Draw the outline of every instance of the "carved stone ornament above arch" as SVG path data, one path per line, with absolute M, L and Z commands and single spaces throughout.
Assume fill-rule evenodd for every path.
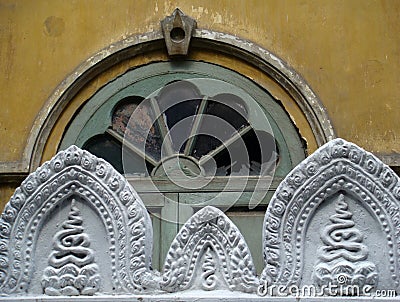
M 164 266 L 161 285 L 161 289 L 171 292 L 183 291 L 189 289 L 215 290 L 222 289 L 246 292 L 256 292 L 259 283 L 249 248 L 239 230 L 223 212 L 213 206 L 206 206 L 194 214 L 184 225 L 173 241 L 167 255 Z
M 140 198 L 125 179 L 108 163 L 75 146 L 58 153 L 53 159 L 45 163 L 27 177 L 8 202 L 0 219 L 0 294 L 5 295 L 40 295 L 44 292 L 49 295 L 91 295 L 98 291 L 113 294 L 143 292 L 151 265 L 152 233 L 151 220 Z M 86 288 L 89 283 L 91 288 Z
M 263 300 L 298 301 L 292 294 L 307 294 L 310 289 L 321 301 L 346 300 L 352 295 L 352 301 L 365 301 L 366 296 L 371 297 L 383 292 L 399 300 L 400 232 L 400 181 L 394 172 L 373 155 L 342 139 L 335 139 L 322 147 L 296 167 L 279 186 L 268 207 L 264 222 L 263 246 L 266 266 L 260 279 L 256 274 L 250 251 L 239 230 L 223 212 L 211 206 L 203 207 L 187 221 L 172 242 L 161 273 L 151 269 L 152 229 L 150 218 L 141 200 L 125 179 L 106 162 L 75 146 L 59 152 L 53 159 L 45 163 L 29 176 L 14 193 L 0 218 L 0 301 L 143 301 L 259 301 Z M 306 296 L 302 301 L 315 301 L 315 297 Z
M 334 139 L 320 148 L 291 171 L 277 189 L 267 209 L 264 221 L 263 241 L 265 268 L 261 277 L 261 283 L 280 285 L 288 289 L 292 286 L 314 285 L 319 289 L 332 284 L 346 289 L 350 286 L 368 287 L 370 291 L 388 289 L 399 290 L 400 278 L 400 180 L 392 170 L 372 154 L 353 144 L 341 139 Z
M 39 166 L 43 152 L 45 144 L 53 127 L 66 106 L 81 89 L 94 78 L 112 67 L 118 62 L 152 51 L 166 50 L 163 34 L 161 28 L 159 30 L 125 38 L 110 45 L 89 58 L 79 66 L 67 77 L 63 80 L 48 99 L 35 120 L 24 151 L 22 161 L 16 165 L 4 168 L 15 172 L 32 172 Z M 322 145 L 335 137 L 335 133 L 326 110 L 322 103 L 304 79 L 283 60 L 271 52 L 252 42 L 226 33 L 197 28 L 193 30 L 189 49 L 206 50 L 217 52 L 236 57 L 259 69 L 277 82 L 295 101 L 303 113 L 313 132 L 318 146 Z

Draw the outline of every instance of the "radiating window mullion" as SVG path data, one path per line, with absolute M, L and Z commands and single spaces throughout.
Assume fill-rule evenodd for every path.
M 107 129 L 106 132 L 116 139 L 120 142 L 121 142 L 123 146 L 128 147 L 129 150 L 135 153 L 147 161 L 154 166 L 158 166 L 158 162 L 152 157 L 147 153 L 141 150 L 133 144 L 127 140 L 117 132 L 115 130 L 111 129 Z
M 164 118 L 157 101 L 155 98 L 151 98 L 150 101 L 155 117 L 157 125 L 159 129 L 162 139 L 162 144 L 166 153 L 167 156 L 174 154 L 174 152 L 172 146 L 172 142 L 165 119 Z
M 215 149 L 211 151 L 207 154 L 199 159 L 199 162 L 200 166 L 204 165 L 207 161 L 213 158 L 218 154 L 242 137 L 251 130 L 252 130 L 252 126 L 247 126 L 242 129 Z
M 200 104 L 196 114 L 190 134 L 187 142 L 185 148 L 184 153 L 185 155 L 189 155 L 192 153 L 194 146 L 196 142 L 196 134 L 197 134 L 200 127 L 202 120 L 204 112 L 205 113 L 208 101 L 208 97 L 204 96 Z

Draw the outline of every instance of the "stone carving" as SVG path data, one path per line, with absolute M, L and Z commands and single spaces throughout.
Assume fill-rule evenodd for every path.
M 49 258 L 49 266 L 45 269 L 42 281 L 43 290 L 45 294 L 55 296 L 64 295 L 68 296 L 87 295 L 92 295 L 98 291 L 100 286 L 100 277 L 98 273 L 99 270 L 94 258 L 94 253 L 90 246 L 89 236 L 84 231 L 79 210 L 75 205 L 75 201 L 73 200 L 68 220 L 63 223 L 63 229 L 56 233 L 54 240 L 54 246 Z
M 274 284 L 288 287 L 292 285 L 300 285 L 308 281 L 312 284 L 312 268 L 316 261 L 315 250 L 310 242 L 320 243 L 313 241 L 320 229 L 331 214 L 327 210 L 332 203 L 332 199 L 341 194 L 345 195 L 357 209 L 353 218 L 358 220 L 358 225 L 364 222 L 366 231 L 364 241 L 370 241 L 369 248 L 374 247 L 375 251 L 369 254 L 369 260 L 376 264 L 380 282 L 376 288 L 382 287 L 399 290 L 400 218 L 400 184 L 399 179 L 393 171 L 372 154 L 363 150 L 359 147 L 342 139 L 336 139 L 324 145 L 301 163 L 282 181 L 270 202 L 264 219 L 263 240 L 265 267 L 261 277 L 261 284 Z M 371 265 L 371 283 L 378 279 Z M 366 277 L 370 273 L 362 272 Z M 343 204 L 340 211 L 345 211 Z M 304 253 L 307 248 L 309 253 Z
M 74 146 L 62 151 L 27 177 L 8 202 L 0 219 L 0 300 L 14 301 L 24 295 L 23 299 L 55 299 L 44 295 L 94 295 L 118 300 L 117 294 L 158 293 L 163 300 L 175 299 L 177 294 L 161 293 L 189 290 L 196 296 L 200 291 L 227 290 L 255 293 L 259 284 L 292 286 L 314 284 L 321 289 L 328 284 L 341 285 L 345 292 L 352 286 L 399 291 L 400 245 L 400 182 L 394 172 L 371 154 L 340 138 L 325 145 L 296 167 L 281 183 L 270 202 L 264 220 L 263 246 L 266 266 L 259 281 L 256 275 L 251 255 L 246 243 L 236 226 L 218 209 L 208 206 L 195 213 L 185 224 L 172 242 L 161 275 L 151 270 L 152 227 L 149 216 L 141 200 L 125 179 L 106 162 Z M 258 296 L 236 293 L 239 298 L 257 300 Z
M 352 219 L 353 214 L 349 210 L 344 195 L 340 194 L 336 206 L 336 213 L 330 217 L 331 224 L 327 225 L 321 232 L 321 239 L 324 245 L 319 248 L 317 252 L 319 258 L 314 268 L 314 280 L 320 288 L 327 287 L 331 284 L 340 287 L 338 293 L 344 295 L 351 294 L 351 290 L 355 284 L 361 288 L 368 284 L 372 289 L 377 285 L 378 277 L 375 264 L 367 260 L 369 252 L 367 246 L 363 244 L 363 239 L 364 235 L 355 227 L 355 223 Z
M 164 264 L 163 277 L 161 288 L 166 291 L 173 292 L 189 289 L 203 289 L 207 290 L 220 289 L 226 289 L 247 292 L 255 292 L 258 284 L 258 280 L 255 273 L 255 269 L 250 252 L 240 232 L 234 224 L 219 210 L 213 207 L 207 206 L 196 213 L 188 220 L 177 235 L 172 243 Z
M 39 278 L 35 279 L 34 269 L 39 265 L 33 261 L 42 258 L 36 254 L 42 247 L 37 245 L 37 241 L 43 229 L 48 224 L 56 210 L 73 198 L 81 200 L 81 210 L 88 211 L 88 219 L 97 224 L 96 231 L 105 233 L 99 235 L 103 241 L 98 247 L 105 249 L 104 256 L 110 265 L 99 265 L 100 270 L 107 270 L 109 286 L 104 285 L 103 291 L 114 294 L 139 292 L 152 285 L 152 274 L 150 270 L 152 242 L 152 231 L 150 218 L 141 200 L 125 179 L 108 163 L 75 146 L 71 146 L 67 150 L 59 152 L 53 159 L 45 163 L 35 172 L 29 175 L 16 191 L 6 206 L 0 220 L 0 294 L 38 294 L 43 293 Z
M 213 254 L 210 247 L 208 247 L 206 252 L 204 256 L 204 262 L 202 266 L 203 273 L 201 275 L 203 279 L 202 286 L 203 290 L 214 290 L 216 287 L 217 283 L 217 279 L 215 274 L 216 272 L 216 263 L 213 257 Z
M 177 7 L 172 14 L 161 21 L 161 26 L 167 49 L 168 55 L 173 56 L 185 56 L 188 54 L 190 43 L 190 41 L 197 24 L 196 20 L 193 19 L 186 15 Z

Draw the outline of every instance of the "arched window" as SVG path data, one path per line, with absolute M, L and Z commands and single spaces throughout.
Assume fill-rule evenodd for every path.
M 231 70 L 207 62 L 182 61 L 176 62 L 161 62 L 149 64 L 129 71 L 106 85 L 82 106 L 64 133 L 60 149 L 75 144 L 110 162 L 118 171 L 125 175 L 139 193 L 153 216 L 153 226 L 155 238 L 154 266 L 159 269 L 170 243 L 183 223 L 196 211 L 206 205 L 213 205 L 225 210 L 228 216 L 236 223 L 250 246 L 257 269 L 261 271 L 263 266 L 261 248 L 261 226 L 266 206 L 274 190 L 284 176 L 299 162 L 305 158 L 305 149 L 296 128 L 283 108 L 269 93 L 247 78 Z
M 212 96 L 202 95 L 194 83 L 187 81 L 177 81 L 165 85 L 153 99 L 145 99 L 139 96 L 129 96 L 122 99 L 113 109 L 111 117 L 111 126 L 102 134 L 93 136 L 83 144 L 83 148 L 108 160 L 121 173 L 126 175 L 155 176 L 162 176 L 169 172 L 164 170 L 166 158 L 179 159 L 181 165 L 186 162 L 186 169 L 181 172 L 191 175 L 218 176 L 264 175 L 267 171 L 262 171 L 262 165 L 267 166 L 272 171 L 275 167 L 279 159 L 279 151 L 271 129 L 267 131 L 254 128 L 249 120 L 249 112 L 245 101 L 237 95 L 230 93 L 222 93 Z M 220 81 L 206 81 L 211 84 L 221 85 Z M 265 118 L 267 129 L 270 125 Z

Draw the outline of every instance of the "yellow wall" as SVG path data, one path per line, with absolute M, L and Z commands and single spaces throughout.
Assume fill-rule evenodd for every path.
M 400 31 L 400 1 L 344 0 L 316 1 L 248 0 L 159 1 L 141 0 L 92 0 L 68 1 L 62 0 L 36 1 L 0 0 L 0 147 L 0 162 L 17 162 L 21 160 L 28 136 L 38 113 L 55 88 L 78 66 L 93 54 L 106 47 L 129 36 L 159 29 L 159 21 L 178 7 L 198 21 L 198 27 L 229 33 L 254 42 L 276 54 L 304 77 L 326 107 L 337 135 L 355 143 L 368 150 L 380 154 L 400 153 L 399 141 L 400 123 L 395 122 L 400 109 L 400 45 L 398 35 Z M 287 108 L 300 128 L 306 127 L 296 109 Z M 49 157 L 54 151 L 55 143 L 47 149 Z M 8 184 L 0 195 L 9 195 Z M 52 138 L 56 140 L 60 133 L 55 131 Z M 307 138 L 308 129 L 300 129 Z M 148 60 L 140 57 L 137 63 Z

